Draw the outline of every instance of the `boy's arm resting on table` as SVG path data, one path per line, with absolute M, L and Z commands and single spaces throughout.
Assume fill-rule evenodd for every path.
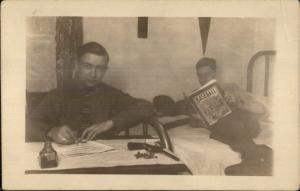
M 37 107 L 30 113 L 26 116 L 26 141 L 44 141 L 46 137 L 47 132 L 53 127 L 57 125 L 58 121 L 59 109 L 60 109 L 58 96 L 56 91 L 54 90 L 50 91 Z
M 25 134 L 26 134 L 25 138 L 25 142 L 30 142 L 43 141 L 46 139 L 46 135 L 47 131 L 51 128 L 51 126 L 42 121 L 36 120 L 28 117 L 26 120 L 26 130 Z
M 113 115 L 111 119 L 113 123 L 113 129 L 115 132 L 119 132 L 138 124 L 151 117 L 154 113 L 154 111 L 151 103 L 145 100 L 141 99 L 134 98 L 129 95 L 124 93 L 120 91 L 119 90 L 116 96 L 116 99 L 113 110 Z
M 113 92 L 110 96 L 111 100 L 109 101 L 111 113 L 111 117 L 99 123 L 94 124 L 88 128 L 86 128 L 79 139 L 80 140 L 87 140 L 85 141 L 93 140 L 96 136 L 101 134 L 104 135 L 107 133 L 110 134 L 116 134 L 142 122 L 147 119 L 151 117 L 153 113 L 152 105 L 146 101 L 141 99 L 137 99 L 132 97 L 118 90 Z

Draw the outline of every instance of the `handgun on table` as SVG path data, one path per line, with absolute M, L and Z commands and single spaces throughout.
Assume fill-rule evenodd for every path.
M 147 143 L 133 142 L 129 142 L 127 146 L 128 148 L 128 150 L 137 150 L 144 149 L 150 152 L 157 153 L 162 153 L 177 161 L 181 160 L 170 151 L 164 148 L 158 147 L 160 146 L 151 145 Z

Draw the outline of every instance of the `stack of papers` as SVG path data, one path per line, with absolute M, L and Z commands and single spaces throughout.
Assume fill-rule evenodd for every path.
M 89 141 L 85 143 L 74 144 L 70 145 L 62 145 L 54 143 L 53 146 L 55 150 L 56 150 L 58 154 L 64 157 L 73 157 L 87 155 L 105 152 L 108 151 L 113 150 L 113 148 L 109 146 L 105 145 L 95 141 Z

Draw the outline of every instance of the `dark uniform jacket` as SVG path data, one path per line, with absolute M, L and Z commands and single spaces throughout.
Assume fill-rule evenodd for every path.
M 57 88 L 49 92 L 47 96 L 40 103 L 35 110 L 28 114 L 26 122 L 26 141 L 37 141 L 44 140 L 47 131 L 53 127 L 65 125 L 69 126 L 73 130 L 82 133 L 84 129 L 94 124 L 103 122 L 107 120 L 113 120 L 114 128 L 105 134 L 116 134 L 132 126 L 136 125 L 151 116 L 153 112 L 151 104 L 144 100 L 134 98 L 127 94 L 106 84 L 102 83 L 93 88 L 87 88 L 74 82 L 66 88 Z

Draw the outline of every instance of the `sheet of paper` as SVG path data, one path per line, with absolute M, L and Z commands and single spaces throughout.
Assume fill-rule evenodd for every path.
M 94 141 L 89 141 L 85 143 L 83 143 L 68 145 L 53 144 L 54 149 L 56 150 L 58 154 L 64 157 L 74 157 L 79 156 L 92 154 L 105 152 L 108 151 L 113 150 L 113 148 L 104 144 Z

